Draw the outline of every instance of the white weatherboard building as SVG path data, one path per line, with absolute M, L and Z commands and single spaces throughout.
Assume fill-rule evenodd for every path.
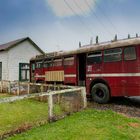
M 0 80 L 8 80 L 13 81 L 17 80 L 24 81 L 28 81 L 29 79 L 29 72 L 30 68 L 29 63 L 31 58 L 37 55 L 43 54 L 44 53 L 31 39 L 27 37 L 28 38 L 24 38 L 9 42 L 5 44 L 0 45 Z

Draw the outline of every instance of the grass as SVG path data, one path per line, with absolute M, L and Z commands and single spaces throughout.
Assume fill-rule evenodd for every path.
M 6 103 L 0 104 L 0 135 L 1 135 L 9 131 L 14 130 L 27 124 L 30 125 L 35 125 L 37 122 L 42 121 L 47 121 L 48 111 L 48 107 L 47 103 L 43 103 L 32 99 L 33 100 L 29 99 L 31 100 L 24 100 L 11 103 Z
M 60 120 L 54 123 L 49 124 L 36 128 L 33 129 L 19 135 L 17 135 L 8 139 L 9 140 L 139 140 L 140 138 L 140 120 L 138 119 L 127 118 L 127 117 L 120 115 L 111 111 L 99 111 L 91 109 L 89 109 L 84 111 L 76 113 L 62 120 Z
M 0 99 L 3 98 L 7 97 L 11 97 L 12 95 L 5 93 L 0 93 Z

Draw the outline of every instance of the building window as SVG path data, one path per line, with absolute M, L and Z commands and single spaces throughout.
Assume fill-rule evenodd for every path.
M 124 49 L 124 60 L 135 60 L 136 58 L 136 52 L 135 47 L 128 47 Z
M 104 53 L 104 62 L 115 62 L 123 60 L 122 59 L 122 49 L 120 48 L 116 48 L 114 49 L 105 50 Z
M 102 61 L 102 52 L 100 51 L 96 52 L 90 53 L 87 55 L 87 64 L 90 64 L 88 65 L 92 64 L 101 63 Z
M 29 81 L 29 70 L 30 72 L 29 64 L 27 63 L 19 63 L 19 81 Z

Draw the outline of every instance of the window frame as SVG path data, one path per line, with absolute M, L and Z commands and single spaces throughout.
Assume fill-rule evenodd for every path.
M 19 63 L 19 81 L 29 81 L 30 79 L 30 64 L 28 63 Z M 25 71 L 25 79 L 22 78 L 22 71 Z M 26 68 L 22 68 L 23 65 L 28 65 L 28 66 L 27 70 Z M 29 75 L 28 76 L 28 74 L 29 74 Z M 28 78 L 29 78 L 29 79 L 28 80 Z
M 121 62 L 123 59 L 123 49 L 121 48 L 110 48 L 112 49 L 108 49 L 104 50 L 103 55 L 103 59 L 104 63 L 108 63 L 117 62 Z M 119 60 L 111 61 L 113 60 L 107 61 L 105 61 L 105 56 L 112 56 L 113 55 L 121 55 L 121 59 Z M 120 52 L 116 52 L 115 54 L 115 52 L 111 53 L 107 53 L 106 55 L 105 51 L 111 50 L 115 50 L 116 49 L 120 49 L 121 51 Z
M 123 57 L 124 61 L 132 61 L 137 60 L 137 51 L 135 46 L 128 46 L 126 47 L 125 47 L 123 51 L 124 53 L 123 52 Z M 125 49 L 129 49 L 127 48 L 134 48 L 135 52 L 135 59 L 125 59 Z
M 36 67 L 35 63 L 31 63 L 31 70 L 34 71 L 35 71 L 36 68 L 35 65 Z
M 43 68 L 48 68 L 53 66 L 53 60 L 51 59 L 45 60 L 43 64 Z M 45 66 L 47 64 L 47 66 Z M 44 65 L 45 64 L 45 65 Z M 48 65 L 49 64 L 49 65 Z
M 56 67 L 62 66 L 63 64 L 63 59 L 61 58 L 55 58 L 53 61 L 53 66 Z M 59 64 L 55 65 L 55 63 L 58 63 L 56 62 L 61 62 L 61 65 L 60 64 L 58 65 Z
M 102 64 L 103 60 L 103 55 L 102 51 L 93 51 L 95 52 L 91 52 L 87 54 L 87 65 L 100 64 Z M 89 58 L 91 57 L 88 55 L 93 55 L 92 58 L 95 57 L 93 58 L 97 57 L 101 57 L 101 61 L 99 62 L 94 62 L 89 64 L 88 59 Z M 96 54 L 96 53 L 100 53 L 101 54 Z M 95 53 L 95 54 L 94 55 L 94 53 Z
M 63 66 L 74 66 L 75 62 L 75 57 L 73 56 L 67 56 L 63 58 Z M 66 59 L 68 61 L 72 60 L 73 62 L 72 63 L 74 64 L 65 64 Z
M 36 61 L 36 63 L 35 68 L 39 69 L 39 68 L 43 68 L 43 61 Z M 38 68 L 38 64 L 40 64 L 40 66 Z

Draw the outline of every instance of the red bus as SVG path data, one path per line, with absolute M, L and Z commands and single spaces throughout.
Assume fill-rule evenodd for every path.
M 126 39 L 97 44 L 83 46 L 78 49 L 73 51 L 49 53 L 43 56 L 44 55 L 37 56 L 30 61 L 31 65 L 31 81 L 40 82 L 51 83 L 55 82 L 56 83 L 60 83 L 68 85 L 85 86 L 87 91 L 87 95 L 92 97 L 95 102 L 102 103 L 107 103 L 111 97 L 124 96 L 140 96 L 140 38 L 132 38 L 130 39 Z

